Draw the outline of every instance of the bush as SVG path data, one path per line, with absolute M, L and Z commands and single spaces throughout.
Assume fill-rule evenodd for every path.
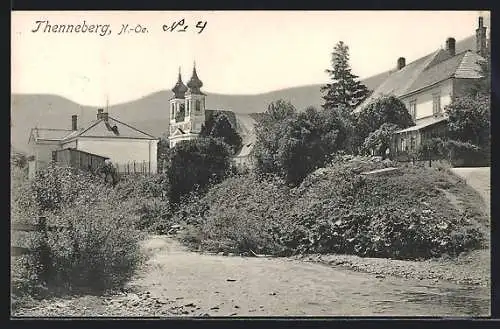
M 22 192 L 14 200 L 19 212 L 18 221 L 31 222 L 40 215 L 45 215 L 49 224 L 67 227 L 57 232 L 48 232 L 47 239 L 43 239 L 40 233 L 32 233 L 23 240 L 26 245 L 35 249 L 32 254 L 18 258 L 14 265 L 17 275 L 16 293 L 27 292 L 32 295 L 36 292 L 40 293 L 40 287 L 45 287 L 50 292 L 99 292 L 120 287 L 129 279 L 142 259 L 138 243 L 141 235 L 133 226 L 138 220 L 132 203 L 123 202 L 116 190 L 102 182 L 101 178 L 82 172 L 50 165 L 47 169 L 31 181 L 25 183 L 21 188 Z
M 181 142 L 172 149 L 170 156 L 170 169 L 168 172 L 168 179 L 170 183 L 169 197 L 172 203 L 178 203 L 183 195 L 185 195 L 197 189 L 204 189 L 210 184 L 219 182 L 227 176 L 230 168 L 230 150 L 226 144 L 217 139 L 211 138 L 196 138 L 198 139 Z
M 216 186 L 196 202 L 197 211 L 190 211 L 194 205 L 186 205 L 188 217 L 196 217 L 191 223 L 198 226 L 199 231 L 191 230 L 196 236 L 191 242 L 206 250 L 246 253 L 250 251 L 278 255 L 287 255 L 301 253 L 338 253 L 374 257 L 385 257 L 399 259 L 416 259 L 436 257 L 445 253 L 456 255 L 463 251 L 481 247 L 482 236 L 472 224 L 471 214 L 461 212 L 452 206 L 441 189 L 446 189 L 460 183 L 447 173 L 429 168 L 400 168 L 398 173 L 385 176 L 362 176 L 361 172 L 394 165 L 374 158 L 339 156 L 328 167 L 319 169 L 311 174 L 297 188 L 289 188 L 279 179 L 269 180 L 250 175 L 231 178 Z

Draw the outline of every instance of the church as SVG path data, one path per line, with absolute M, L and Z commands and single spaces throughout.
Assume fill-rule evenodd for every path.
M 172 90 L 173 96 L 170 100 L 170 120 L 169 143 L 170 148 L 174 147 L 180 141 L 195 139 L 199 134 L 206 119 L 205 99 L 206 95 L 201 90 L 203 83 L 199 78 L 196 71 L 196 66 L 194 66 L 191 79 L 188 81 L 187 86 L 183 83 L 180 70 L 178 76 L 178 80 Z

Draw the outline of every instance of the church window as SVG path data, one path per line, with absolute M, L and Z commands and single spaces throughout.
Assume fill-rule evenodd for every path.
M 175 117 L 176 121 L 176 122 L 180 122 L 184 121 L 185 117 L 185 108 L 184 104 L 179 104 L 179 109 Z
M 186 115 L 189 116 L 190 114 L 190 102 L 188 102 L 190 101 L 186 102 Z
M 175 105 L 173 102 L 171 105 L 171 117 L 173 118 L 175 114 Z
M 200 112 L 201 110 L 201 104 L 200 100 L 196 100 L 195 107 L 196 112 Z

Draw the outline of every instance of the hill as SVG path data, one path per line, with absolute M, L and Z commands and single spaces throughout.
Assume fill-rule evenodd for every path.
M 13 94 L 11 100 L 11 145 L 19 150 L 26 151 L 30 129 L 36 126 L 43 128 L 52 128 L 71 129 L 71 115 L 78 114 L 78 126 L 86 124 L 95 118 L 97 107 L 82 105 L 60 96 L 44 94 Z M 300 111 L 311 105 L 319 108 L 321 103 L 320 85 L 314 85 L 284 89 L 263 94 L 247 95 L 230 95 L 211 93 L 207 93 L 206 103 L 207 109 L 218 109 L 231 110 L 242 117 L 247 117 L 247 114 L 263 112 L 269 103 L 279 99 L 290 100 Z M 108 110 L 111 115 L 142 130 L 159 137 L 168 130 L 169 116 L 168 106 L 172 93 L 168 90 L 163 90 L 130 102 L 109 106 Z

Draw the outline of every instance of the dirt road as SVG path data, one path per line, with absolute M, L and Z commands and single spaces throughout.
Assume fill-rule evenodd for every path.
M 484 209 L 487 214 L 490 215 L 490 188 L 491 183 L 490 174 L 490 167 L 473 167 L 469 168 L 452 168 L 451 171 L 455 174 L 465 179 L 466 183 L 469 185 L 479 193 L 483 199 L 485 204 L 485 208 Z
M 19 310 L 17 315 L 26 316 L 241 316 L 489 316 L 489 289 L 485 287 L 461 285 L 440 281 L 408 279 L 350 271 L 340 267 L 334 267 L 283 258 L 252 258 L 210 255 L 189 252 L 176 241 L 170 238 L 156 236 L 145 242 L 144 247 L 151 257 L 139 276 L 131 282 L 129 292 L 118 296 L 98 297 L 90 296 L 46 301 L 32 308 Z

